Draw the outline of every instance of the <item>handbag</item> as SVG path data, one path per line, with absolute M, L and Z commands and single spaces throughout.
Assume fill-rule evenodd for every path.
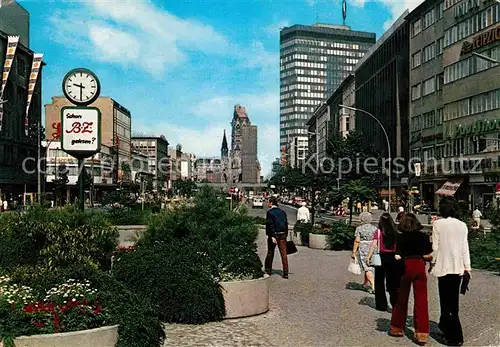
M 356 275 L 361 275 L 361 268 L 358 263 L 356 259 L 355 257 L 355 259 L 351 259 L 350 263 L 348 267 L 348 271 Z
M 293 240 L 287 240 L 286 247 L 287 256 L 288 255 L 293 254 L 297 252 L 298 251 L 296 246 Z M 291 237 L 291 234 L 290 235 Z
M 375 252 L 372 256 L 371 262 L 372 266 L 381 266 L 382 264 L 379 248 L 380 246 L 380 233 L 382 232 L 380 229 L 376 232 L 378 233 L 377 242 L 376 254 Z
M 462 278 L 461 289 L 460 287 L 460 292 L 463 296 L 464 295 L 467 293 L 465 292 L 469 290 L 469 283 L 471 278 L 470 273 L 466 272 L 465 272 Z

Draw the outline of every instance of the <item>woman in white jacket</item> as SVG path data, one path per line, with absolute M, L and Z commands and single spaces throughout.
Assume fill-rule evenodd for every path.
M 297 214 L 297 221 L 299 221 L 303 223 L 309 223 L 310 221 L 310 212 L 308 208 L 305 206 L 307 205 L 306 202 L 303 202 L 301 207 L 298 209 Z
M 459 292 L 463 275 L 470 277 L 471 267 L 468 242 L 468 230 L 467 225 L 458 219 L 459 206 L 455 199 L 451 198 L 446 198 L 441 200 L 439 208 L 442 219 L 436 220 L 433 224 L 432 240 L 433 256 L 431 267 L 429 271 L 438 278 L 438 286 L 439 290 L 441 314 L 438 326 L 443 333 L 448 345 L 457 346 L 462 345 L 464 341 L 462 329 L 459 317 Z

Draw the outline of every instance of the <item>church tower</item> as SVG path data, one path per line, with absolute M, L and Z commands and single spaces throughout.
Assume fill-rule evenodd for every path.
M 221 169 L 222 173 L 221 178 L 221 182 L 219 183 L 226 183 L 230 180 L 229 173 L 229 152 L 225 129 L 224 132 L 221 148 L 221 165 L 222 165 Z

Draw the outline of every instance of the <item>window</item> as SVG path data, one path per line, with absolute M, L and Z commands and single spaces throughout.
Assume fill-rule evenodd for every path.
M 435 44 L 433 43 L 429 45 L 425 47 L 424 47 L 422 55 L 423 55 L 422 60 L 423 63 L 429 61 L 435 57 Z
M 438 5 L 437 10 L 437 20 L 439 20 L 443 18 L 444 6 L 444 2 L 442 2 Z
M 420 83 L 412 87 L 412 100 L 415 100 L 420 98 L 421 96 L 421 85 Z
M 443 50 L 444 38 L 442 37 L 438 39 L 436 43 L 437 49 L 437 55 L 441 55 L 443 52 Z
M 436 76 L 436 90 L 441 90 L 443 88 L 444 82 L 444 74 L 442 73 Z
M 422 29 L 421 26 L 421 19 L 419 19 L 413 23 L 412 26 L 412 30 L 413 36 L 415 36 L 420 33 Z
M 18 56 L 16 66 L 17 64 L 17 73 L 19 76 L 26 77 L 27 75 L 27 64 L 25 60 L 19 57 Z
M 436 110 L 436 125 L 441 125 L 443 122 L 443 108 Z
M 418 52 L 412 55 L 412 68 L 415 68 L 421 65 L 421 51 L 418 51 Z
M 425 96 L 434 92 L 435 90 L 435 77 L 433 77 L 429 79 L 423 82 L 423 95 Z
M 426 13 L 423 18 L 423 29 L 425 29 L 434 24 L 435 20 L 435 9 L 432 9 Z

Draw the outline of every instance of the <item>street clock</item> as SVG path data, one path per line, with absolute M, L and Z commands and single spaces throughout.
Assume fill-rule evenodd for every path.
M 67 99 L 77 106 L 85 106 L 93 103 L 100 95 L 100 83 L 98 78 L 92 71 L 82 68 L 77 68 L 67 73 L 63 80 L 62 86 L 63 92 Z

